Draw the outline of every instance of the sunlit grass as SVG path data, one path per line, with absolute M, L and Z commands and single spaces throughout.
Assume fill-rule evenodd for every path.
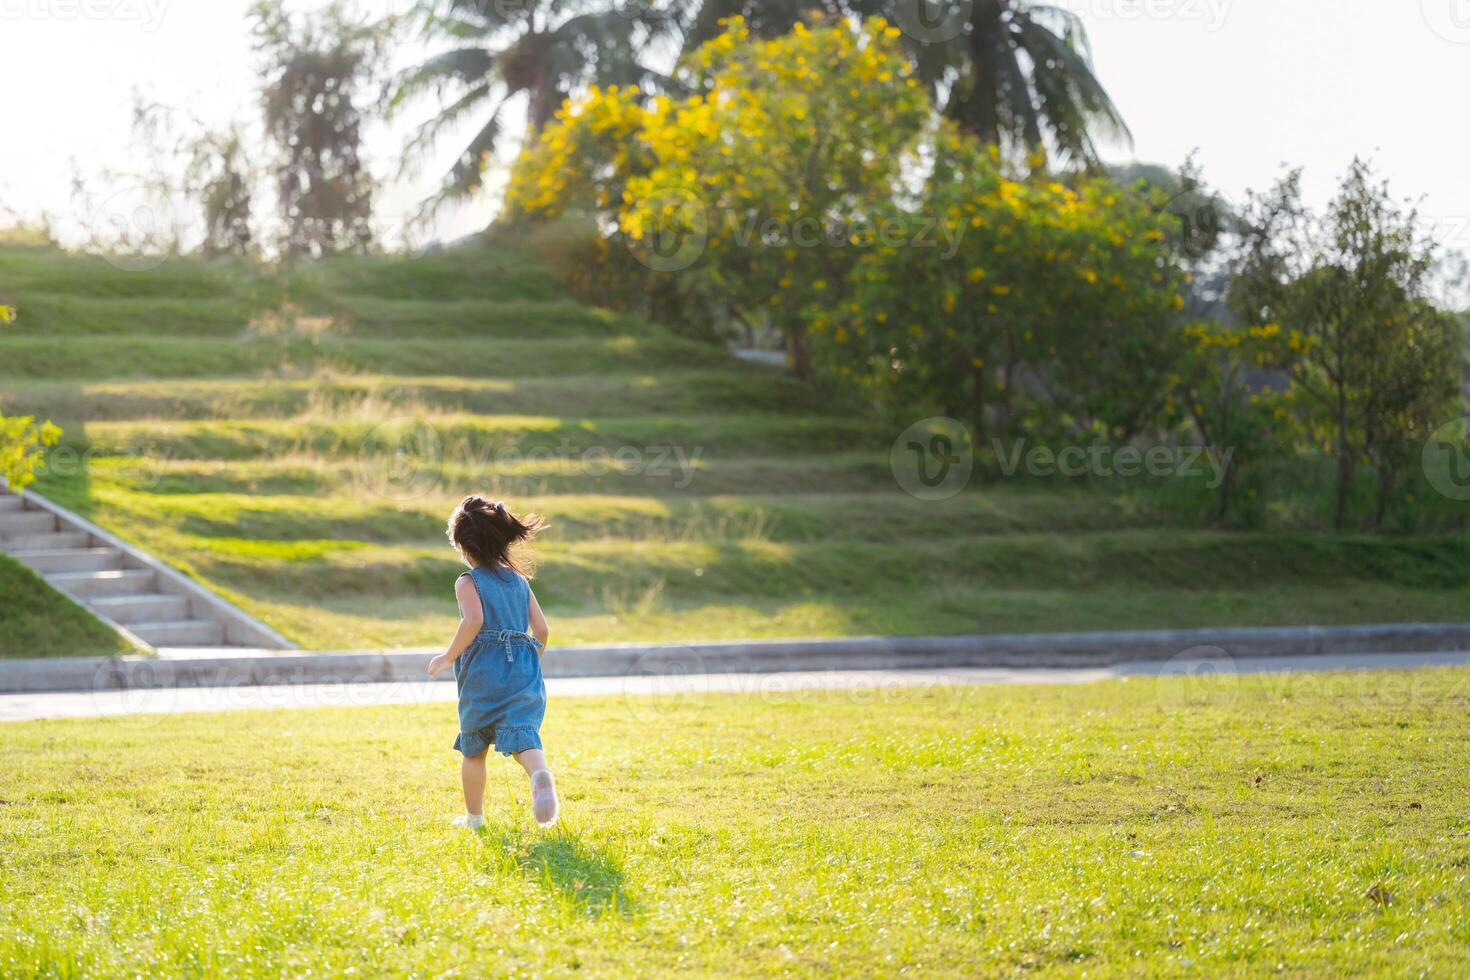
M 1462 746 L 1470 733 L 1470 671 L 1447 670 L 1248 678 L 1211 683 L 1143 678 L 1076 687 L 944 688 L 554 700 L 543 734 L 563 792 L 563 822 L 551 833 L 535 831 L 525 807 L 524 780 L 508 762 L 491 767 L 488 832 L 477 837 L 446 826 L 459 804 L 451 704 L 7 724 L 0 745 L 0 961 L 7 975 L 437 975 L 456 965 L 474 975 L 845 974 L 1140 976 L 1455 976 L 1470 954 L 1470 818 Z

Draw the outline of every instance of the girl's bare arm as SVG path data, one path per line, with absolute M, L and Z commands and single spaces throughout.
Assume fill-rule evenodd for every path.
M 549 633 L 549 626 L 542 610 L 532 590 L 529 600 L 529 622 L 531 634 L 540 642 L 543 654 Z
M 467 575 L 456 580 L 455 591 L 462 617 L 457 630 L 446 651 L 431 660 L 428 669 L 430 675 L 436 677 L 451 665 L 471 643 L 483 624 L 483 612 L 474 583 Z

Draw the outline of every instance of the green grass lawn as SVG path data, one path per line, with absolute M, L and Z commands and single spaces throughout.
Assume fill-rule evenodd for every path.
M 1253 530 L 1203 531 L 1209 491 L 1188 481 L 978 479 L 956 499 L 926 503 L 902 493 L 889 469 L 889 446 L 909 420 L 882 419 L 841 393 L 805 384 L 639 320 L 578 305 L 525 251 L 502 243 L 411 258 L 343 258 L 284 273 L 231 263 L 176 259 L 151 272 L 125 272 L 98 261 L 45 250 L 0 249 L 0 293 L 20 309 L 19 321 L 0 329 L 0 411 L 40 412 L 66 426 L 64 441 L 34 488 L 180 568 L 310 649 L 442 644 L 453 624 L 452 580 L 459 570 L 441 530 L 452 505 L 468 492 L 484 492 L 550 518 L 537 588 L 559 642 L 1252 625 L 1465 619 L 1470 612 L 1470 540 L 1463 531 L 1465 504 L 1426 499 L 1394 505 L 1428 513 L 1416 532 L 1389 537 L 1323 531 L 1328 482 L 1306 467 L 1300 499 L 1273 501 Z M 437 450 L 402 482 L 394 437 L 431 431 Z
M 1470 669 L 1248 677 L 1207 684 L 1176 677 L 1073 686 L 689 696 L 675 700 L 554 698 L 544 733 L 563 793 L 563 822 L 550 833 L 534 829 L 513 763 L 493 764 L 483 837 L 449 828 L 458 795 L 452 704 L 7 723 L 0 742 L 0 971 L 7 976 L 246 975 L 624 975 L 911 974 L 1114 976 L 1456 976 L 1470 958 L 1470 786 L 1464 746 L 1470 735 Z

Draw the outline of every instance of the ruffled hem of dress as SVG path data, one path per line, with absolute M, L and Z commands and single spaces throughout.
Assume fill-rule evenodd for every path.
M 454 741 L 453 748 L 459 751 L 466 757 L 476 757 L 486 752 L 491 743 L 491 738 L 485 731 L 467 733 L 459 732 Z
M 494 740 L 496 751 L 505 756 L 533 749 L 541 749 L 542 745 L 537 729 L 526 727 L 517 727 L 513 728 L 496 728 Z

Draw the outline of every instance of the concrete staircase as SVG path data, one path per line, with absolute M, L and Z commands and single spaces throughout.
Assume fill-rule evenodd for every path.
M 0 490 L 0 550 L 34 570 L 53 586 L 137 643 L 156 649 L 242 647 L 267 650 L 295 648 L 279 634 L 163 563 L 32 492 L 19 496 Z

